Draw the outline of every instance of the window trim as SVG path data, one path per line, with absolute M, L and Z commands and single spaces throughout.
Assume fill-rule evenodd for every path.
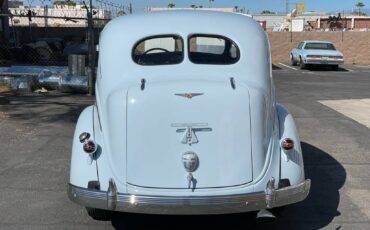
M 299 44 L 297 48 L 300 49 L 304 49 L 305 43 L 306 42 L 303 42 L 299 43 Z
M 222 35 L 213 34 L 209 34 L 195 33 L 197 34 L 192 34 L 188 36 L 187 41 L 187 55 L 190 62 L 197 65 L 233 65 L 237 64 L 240 60 L 241 56 L 241 53 L 239 47 L 235 41 L 234 40 Z M 200 37 L 219 38 L 226 40 L 224 41 L 228 40 L 236 47 L 237 51 L 237 57 L 235 62 L 231 63 L 197 63 L 192 61 L 190 57 L 191 57 L 190 46 L 190 39 L 194 37 Z
M 131 53 L 131 58 L 133 62 L 137 65 L 142 66 L 152 66 L 171 65 L 177 65 L 183 63 L 185 58 L 185 45 L 184 40 L 181 35 L 175 34 L 161 34 L 159 35 L 153 35 L 145 37 L 141 39 L 134 43 Z M 146 40 L 148 40 L 158 38 L 167 38 L 169 37 L 175 37 L 180 39 L 182 44 L 182 57 L 181 61 L 177 63 L 173 63 L 167 64 L 166 63 L 162 64 L 140 64 L 135 61 L 134 56 L 135 56 L 134 52 L 136 47 L 142 42 Z

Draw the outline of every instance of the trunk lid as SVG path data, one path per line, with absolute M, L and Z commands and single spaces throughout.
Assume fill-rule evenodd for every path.
M 185 152 L 191 151 L 196 153 L 199 159 L 199 166 L 193 174 L 193 186 L 197 188 L 207 188 L 235 186 L 252 182 L 252 162 L 250 116 L 250 106 L 248 89 L 238 85 L 234 91 L 228 82 L 178 81 L 174 82 L 148 83 L 143 91 L 138 87 L 129 88 L 127 99 L 127 182 L 135 186 L 155 188 L 188 188 L 187 174 L 181 158 Z M 185 138 L 187 133 L 190 139 Z

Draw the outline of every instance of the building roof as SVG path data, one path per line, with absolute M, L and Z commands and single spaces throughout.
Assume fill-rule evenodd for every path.
M 302 42 L 316 43 L 331 43 L 331 44 L 333 43 L 329 41 L 319 40 L 305 40 Z

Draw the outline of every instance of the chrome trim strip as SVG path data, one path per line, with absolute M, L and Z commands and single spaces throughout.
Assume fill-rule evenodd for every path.
M 330 65 L 330 64 L 334 65 L 332 64 L 336 64 L 340 65 L 345 63 L 344 62 L 343 60 L 329 60 L 331 59 L 327 60 L 313 59 L 306 59 L 306 64 L 325 64 Z
M 267 185 L 265 192 L 261 192 L 244 194 L 219 196 L 147 196 L 128 194 L 115 193 L 116 189 L 113 180 L 109 182 L 110 192 L 87 189 L 68 184 L 68 195 L 71 200 L 83 206 L 101 209 L 136 213 L 159 214 L 199 215 L 204 214 L 220 214 L 246 212 L 282 206 L 302 201 L 307 197 L 310 189 L 311 181 L 308 179 L 299 184 L 279 189 L 272 189 L 273 177 Z

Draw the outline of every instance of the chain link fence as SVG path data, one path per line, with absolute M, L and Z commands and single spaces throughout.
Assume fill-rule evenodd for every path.
M 130 9 L 126 7 L 102 0 L 97 0 L 94 7 L 84 5 L 64 6 L 57 6 L 51 7 L 47 6 L 27 8 L 23 7 L 13 8 L 9 8 L 8 12 L 0 12 L 0 17 L 5 18 L 9 23 L 9 38 L 7 43 L 0 43 L 0 93 L 9 92 L 43 92 L 54 89 L 58 89 L 62 91 L 69 91 L 74 88 L 81 92 L 85 92 L 88 84 L 93 85 L 93 82 L 88 82 L 89 68 L 94 70 L 97 56 L 95 49 L 100 33 L 106 24 L 113 18 L 126 14 Z M 92 20 L 89 20 L 89 10 L 91 10 L 91 16 Z M 95 41 L 93 45 L 88 43 L 91 41 Z

